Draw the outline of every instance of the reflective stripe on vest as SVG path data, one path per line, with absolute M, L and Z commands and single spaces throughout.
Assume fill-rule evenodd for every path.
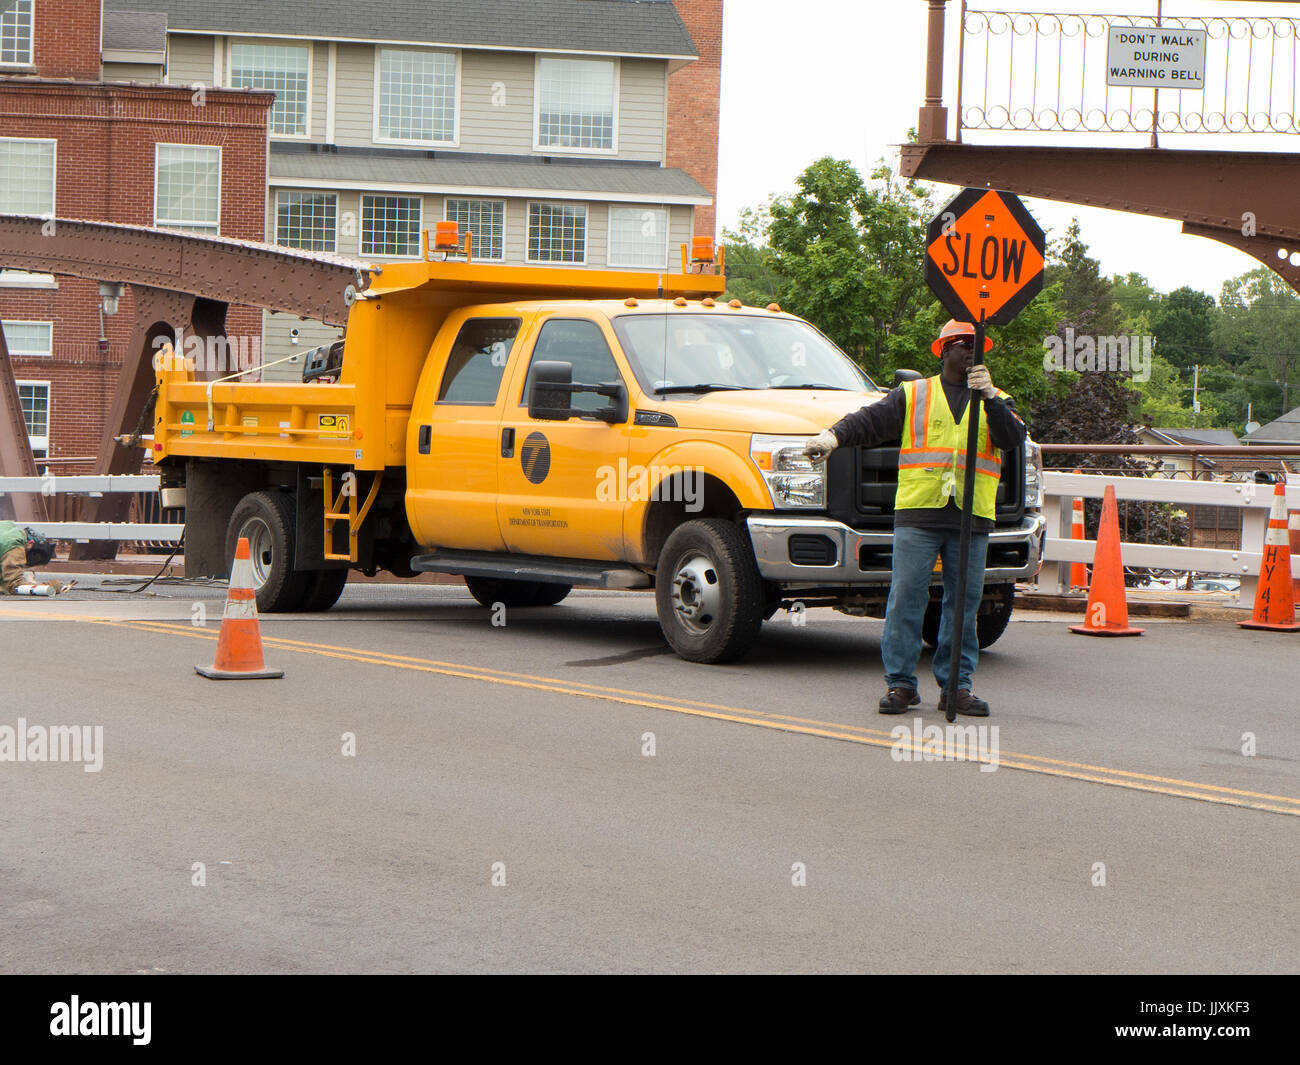
M 903 382 L 906 408 L 899 462 L 899 484 L 895 503 L 896 509 L 927 509 L 944 507 L 951 495 L 960 506 L 965 472 L 965 442 L 968 435 L 970 403 L 959 423 L 955 423 L 939 378 Z M 991 520 L 995 514 L 996 491 L 1001 471 L 1001 456 L 989 438 L 987 421 L 982 418 L 977 443 L 973 513 Z M 998 397 L 1009 398 L 1006 393 L 998 390 Z

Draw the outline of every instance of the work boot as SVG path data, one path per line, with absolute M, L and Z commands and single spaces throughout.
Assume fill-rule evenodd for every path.
M 990 708 L 988 703 L 976 697 L 968 689 L 959 689 L 957 694 L 956 707 L 956 712 L 961 715 L 978 717 L 986 717 L 990 715 Z M 940 695 L 938 708 L 942 713 L 947 711 L 947 692 L 943 691 Z
M 921 700 L 916 689 L 903 687 L 889 688 L 885 697 L 880 700 L 879 709 L 880 714 L 900 714 L 904 712 L 911 706 L 917 705 Z

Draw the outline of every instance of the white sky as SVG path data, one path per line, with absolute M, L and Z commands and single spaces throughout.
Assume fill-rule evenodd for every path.
M 718 228 L 733 227 L 742 208 L 760 206 L 771 193 L 792 192 L 797 175 L 824 154 L 851 161 L 865 176 L 882 155 L 897 169 L 897 151 L 923 102 L 928 4 L 923 0 L 725 0 L 718 205 Z M 1052 240 L 1063 234 L 1072 216 L 1079 217 L 1083 238 L 1105 274 L 1141 272 L 1162 292 L 1187 284 L 1218 297 L 1222 281 L 1259 266 L 1256 260 L 1217 242 L 1181 234 L 1179 222 L 1029 198 L 1026 204 Z M 1155 14 L 1155 0 L 1062 3 L 1057 0 L 975 0 L 969 6 L 997 10 Z M 1161 147 L 1300 151 L 1300 136 L 1228 135 L 1199 138 L 1161 135 Z M 1235 16 L 1282 15 L 1300 19 L 1300 3 L 1164 1 L 1167 13 Z M 956 28 L 961 0 L 949 0 L 944 101 L 949 110 L 950 136 L 955 112 Z M 1042 134 L 986 133 L 965 140 L 1012 144 L 1045 143 Z M 1112 135 L 1104 144 L 1127 148 L 1147 146 L 1145 135 Z M 954 186 L 939 185 L 934 198 L 940 205 L 957 192 Z M 1080 146 L 1096 145 L 1084 135 L 1069 142 Z

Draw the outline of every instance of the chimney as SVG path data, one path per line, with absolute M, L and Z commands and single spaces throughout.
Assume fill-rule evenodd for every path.
M 695 45 L 699 58 L 671 74 L 668 81 L 667 166 L 683 170 L 702 185 L 716 201 L 723 6 L 723 0 L 675 0 L 675 6 Z M 696 207 L 694 231 L 696 235 L 716 237 L 716 205 Z

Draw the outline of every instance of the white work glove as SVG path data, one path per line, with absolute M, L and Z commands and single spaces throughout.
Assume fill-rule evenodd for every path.
M 997 393 L 987 366 L 982 363 L 968 370 L 967 384 L 970 389 L 981 394 L 986 399 L 992 399 L 996 397 Z
M 801 453 L 804 458 L 815 464 L 823 463 L 829 455 L 838 445 L 838 439 L 832 430 L 826 429 L 813 438 L 804 448 Z

